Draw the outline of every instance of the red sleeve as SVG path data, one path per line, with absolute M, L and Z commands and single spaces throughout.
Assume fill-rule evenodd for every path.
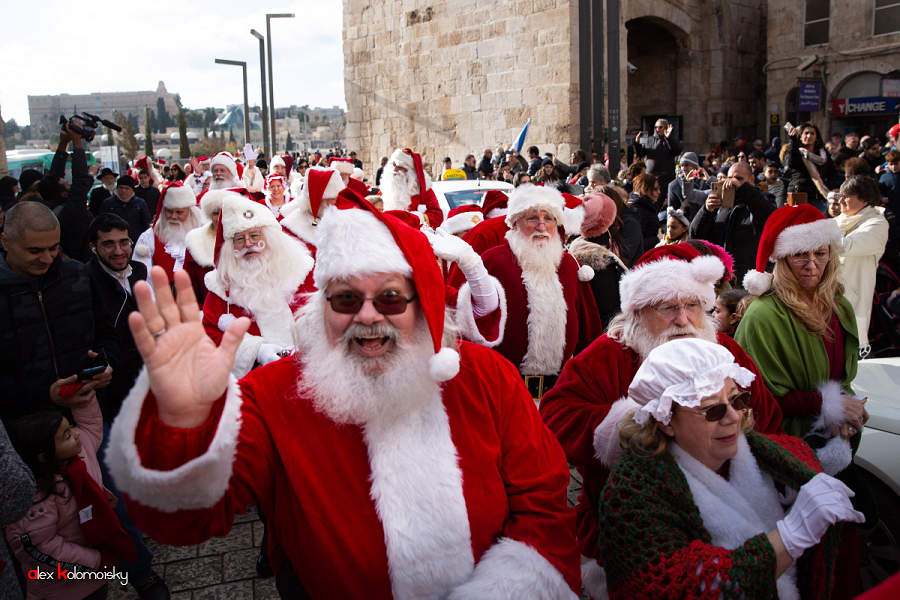
M 579 337 L 575 352 L 577 354 L 589 346 L 592 342 L 603 334 L 603 328 L 599 313 L 592 289 L 588 282 L 578 281 L 578 285 L 576 297 L 576 308 L 578 316 L 579 325 L 578 336 Z
M 817 415 L 821 413 L 822 405 L 822 394 L 818 392 L 811 392 L 800 390 L 791 390 L 777 400 L 784 417 L 806 417 L 812 415 Z
M 224 300 L 210 292 L 202 305 L 203 317 L 202 322 L 206 333 L 218 346 L 221 342 L 224 333 L 219 330 L 218 323 L 219 319 L 226 311 L 227 306 Z
M 440 226 L 444 218 L 443 212 L 433 190 L 429 189 L 424 195 L 424 203 L 426 207 L 425 213 L 428 219 L 429 226 L 433 228 Z M 412 207 L 412 210 L 416 210 L 418 207 Z

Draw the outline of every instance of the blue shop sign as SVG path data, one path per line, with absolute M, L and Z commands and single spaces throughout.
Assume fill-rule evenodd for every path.
M 845 98 L 833 100 L 833 115 L 836 117 L 843 117 L 855 115 L 884 114 L 898 113 L 898 104 L 900 104 L 900 98 L 882 97 L 863 97 L 861 98 Z
M 821 110 L 822 88 L 821 82 L 803 81 L 799 81 L 798 92 L 798 110 L 802 111 L 815 112 Z

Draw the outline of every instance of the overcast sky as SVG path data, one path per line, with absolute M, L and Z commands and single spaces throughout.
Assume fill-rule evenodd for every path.
M 21 125 L 29 124 L 27 96 L 122 91 L 155 90 L 161 79 L 169 92 L 180 94 L 185 108 L 221 107 L 244 102 L 240 67 L 214 64 L 214 58 L 247 61 L 249 104 L 260 104 L 259 42 L 249 33 L 252 28 L 266 36 L 266 13 L 295 13 L 294 19 L 271 19 L 275 105 L 346 106 L 343 86 L 342 7 L 341 0 L 269 0 L 265 3 L 228 1 L 123 2 L 119 0 L 49 0 L 37 4 L 20 0 L 4 2 L 4 32 L 0 39 L 0 104 L 4 121 L 13 118 Z

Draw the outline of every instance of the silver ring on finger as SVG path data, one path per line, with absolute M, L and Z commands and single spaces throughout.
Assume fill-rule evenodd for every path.
M 857 433 L 857 429 L 853 427 L 849 427 L 849 432 L 851 436 L 856 434 Z
M 159 337 L 164 334 L 167 330 L 167 329 L 168 328 L 164 327 L 159 331 L 151 334 L 153 337 L 155 339 Z

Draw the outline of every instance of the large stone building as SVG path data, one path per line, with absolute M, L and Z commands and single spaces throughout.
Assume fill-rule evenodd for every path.
M 533 120 L 525 143 L 565 156 L 580 143 L 579 36 L 588 33 L 589 23 L 579 22 L 578 0 L 523 0 L 501 5 L 467 0 L 439 1 L 387 0 L 381 3 L 344 0 L 345 89 L 348 108 L 347 147 L 357 148 L 368 165 L 397 147 L 410 146 L 422 152 L 428 164 L 448 155 L 458 164 L 467 153 L 511 143 L 529 117 Z M 622 2 L 618 27 L 621 89 L 621 139 L 648 128 L 658 116 L 672 117 L 688 147 L 701 151 L 735 135 L 760 136 L 765 132 L 766 111 L 762 72 L 766 40 L 764 0 L 629 0 Z

